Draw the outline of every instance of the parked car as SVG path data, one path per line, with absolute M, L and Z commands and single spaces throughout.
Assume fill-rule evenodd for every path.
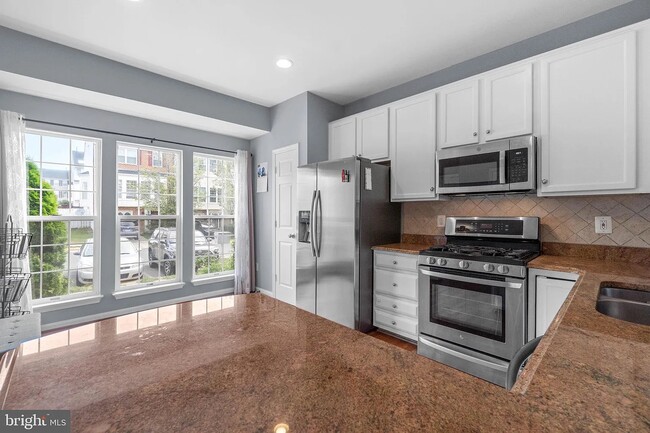
M 143 271 L 143 265 L 139 263 L 139 256 L 138 252 L 129 239 L 122 237 L 120 239 L 120 281 L 127 281 L 141 278 Z M 82 246 L 79 252 L 75 254 L 80 256 L 77 265 L 77 285 L 93 284 L 93 266 L 94 246 L 93 239 L 88 239 Z
M 215 227 L 202 221 L 197 219 L 196 221 L 195 219 L 195 230 L 201 232 L 204 236 L 210 240 L 213 236 L 214 230 L 215 232 Z
M 120 222 L 120 236 L 131 239 L 139 239 L 139 229 L 137 221 L 124 221 L 124 220 Z
M 149 266 L 154 267 L 159 263 L 161 267 L 162 274 L 166 276 L 171 275 L 175 272 L 176 255 L 176 228 L 159 228 L 154 231 L 148 242 L 148 252 Z M 195 230 L 194 236 L 195 256 L 202 256 L 210 254 L 217 257 L 219 256 L 219 251 L 216 245 L 203 235 L 199 230 Z

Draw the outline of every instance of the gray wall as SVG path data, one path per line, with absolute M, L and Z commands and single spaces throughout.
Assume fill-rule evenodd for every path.
M 239 124 L 268 131 L 271 124 L 269 108 L 182 82 L 95 55 L 0 26 L 0 70 L 52 82 L 143 102 Z
M 353 102 L 345 106 L 345 116 L 360 112 L 417 94 L 484 72 L 579 41 L 645 20 L 650 18 L 650 0 L 636 0 L 631 2 L 586 18 L 500 49 L 402 84 Z
M 232 281 L 196 286 L 189 282 L 192 274 L 192 260 L 184 260 L 182 270 L 186 284 L 184 288 L 176 290 L 118 300 L 112 294 L 116 286 L 114 245 L 116 234 L 116 140 L 145 144 L 150 142 L 106 134 L 92 133 L 71 128 L 53 127 L 35 123 L 28 123 L 28 127 L 91 136 L 102 139 L 102 163 L 101 180 L 103 188 L 101 202 L 101 225 L 100 238 L 102 245 L 100 290 L 103 297 L 100 303 L 43 313 L 42 320 L 44 325 L 62 321 L 156 303 L 173 303 L 175 299 L 204 294 L 233 287 Z M 227 150 L 249 149 L 249 141 L 162 123 L 31 96 L 0 90 L 0 109 L 19 112 L 29 118 L 144 136 Z M 183 150 L 183 179 L 191 179 L 192 165 L 192 147 L 167 144 L 156 144 L 160 146 Z M 192 200 L 184 199 L 183 203 L 184 233 L 193 233 L 192 211 Z M 192 182 L 184 181 L 182 187 L 183 197 L 192 197 Z M 192 257 L 193 252 L 191 243 L 183 243 L 183 257 Z
M 307 115 L 308 145 L 308 155 L 307 160 L 309 163 L 323 161 L 328 159 L 328 126 L 330 122 L 343 116 L 344 111 L 342 106 L 316 95 L 308 92 L 307 97 L 308 110 Z
M 272 125 L 271 132 L 251 141 L 251 151 L 253 155 L 254 168 L 260 162 L 269 162 L 269 170 L 272 170 L 272 150 L 299 143 L 299 165 L 326 160 L 328 155 L 327 145 L 328 135 L 328 123 L 333 120 L 342 116 L 343 112 L 343 107 L 313 94 L 306 92 L 281 103 L 271 108 Z M 269 176 L 269 189 L 267 193 L 254 193 L 255 239 L 256 261 L 259 267 L 256 275 L 257 287 L 271 291 L 273 286 L 272 241 L 274 223 L 273 212 L 272 192 L 274 185 L 273 176 Z

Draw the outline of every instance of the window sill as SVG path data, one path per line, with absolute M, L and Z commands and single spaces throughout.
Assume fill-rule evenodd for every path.
M 57 301 L 34 305 L 32 310 L 35 312 L 41 313 L 63 309 L 99 303 L 103 297 L 103 295 L 92 295 L 84 297 L 65 300 Z
M 226 281 L 234 281 L 234 274 L 231 274 L 227 275 L 219 276 L 204 278 L 198 278 L 191 281 L 194 286 L 207 285 L 205 284 L 216 283 Z
M 145 295 L 158 293 L 167 291 L 180 289 L 184 287 L 186 283 L 180 282 L 177 282 L 169 284 L 138 288 L 129 290 L 118 290 L 113 293 L 113 296 L 117 299 L 121 299 L 135 297 Z

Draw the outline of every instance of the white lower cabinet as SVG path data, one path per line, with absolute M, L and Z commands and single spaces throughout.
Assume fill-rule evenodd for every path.
M 529 309 L 528 332 L 529 340 L 544 335 L 546 331 L 562 306 L 578 278 L 576 274 L 551 271 L 537 270 L 529 270 Z
M 418 330 L 418 288 L 417 255 L 413 255 L 378 251 L 374 252 L 374 295 L 373 324 L 377 327 L 413 341 L 417 340 Z

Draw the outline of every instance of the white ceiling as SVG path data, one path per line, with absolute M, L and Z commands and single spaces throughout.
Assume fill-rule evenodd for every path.
M 305 91 L 312 91 L 341 105 L 619 5 L 630 0 L 350 0 L 307 0 L 140 0 L 0 0 L 0 25 L 5 26 L 216 91 L 269 106 L 276 104 Z M 288 70 L 278 69 L 274 63 L 280 55 L 294 59 L 294 67 Z

